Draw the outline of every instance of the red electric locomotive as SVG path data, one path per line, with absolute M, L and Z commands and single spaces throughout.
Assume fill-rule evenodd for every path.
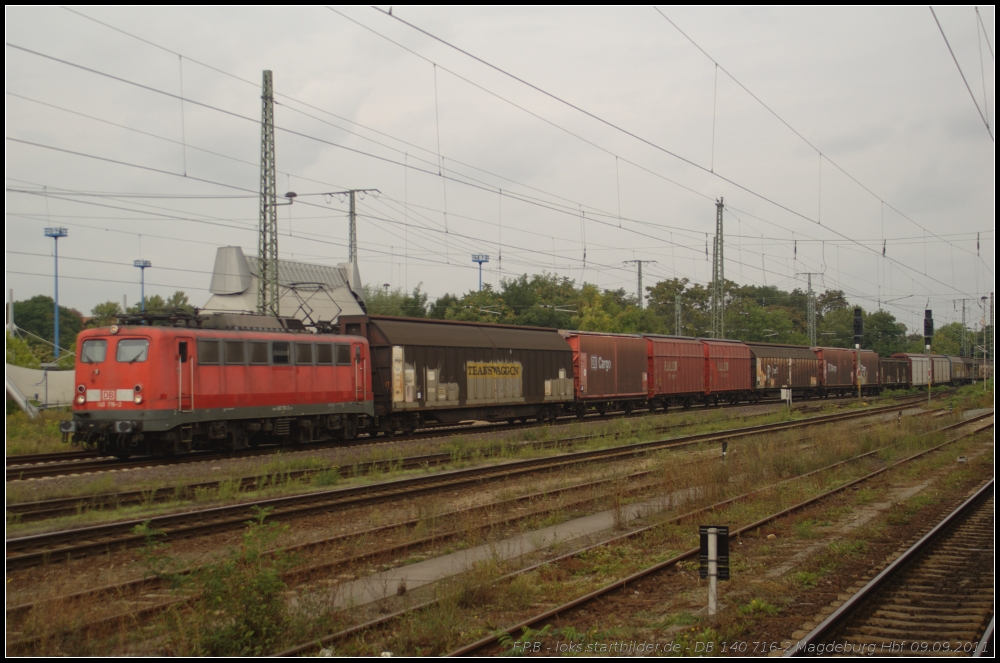
M 368 341 L 359 337 L 309 334 L 298 321 L 257 316 L 215 315 L 205 319 L 192 318 L 193 326 L 126 325 L 83 331 L 78 338 L 77 383 L 73 419 L 60 424 L 65 439 L 71 435 L 74 443 L 123 457 L 133 454 L 168 454 L 208 448 L 239 449 L 265 441 L 302 442 L 333 437 L 352 439 L 374 413 Z

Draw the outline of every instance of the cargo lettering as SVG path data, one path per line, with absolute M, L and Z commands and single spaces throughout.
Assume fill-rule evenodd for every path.
M 675 361 L 664 361 L 664 370 L 670 372 L 676 372 L 678 369 L 678 361 L 674 360 Z
M 468 362 L 466 367 L 468 378 L 521 378 L 521 364 L 504 363 Z
M 720 372 L 727 372 L 729 367 L 727 362 L 723 362 L 719 361 L 721 362 L 717 362 L 717 370 Z
M 594 370 L 603 370 L 610 373 L 612 362 L 610 359 L 604 359 L 600 357 L 595 355 L 591 355 L 591 368 Z

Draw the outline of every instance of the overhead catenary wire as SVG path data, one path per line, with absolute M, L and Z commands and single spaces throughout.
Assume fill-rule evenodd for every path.
M 995 141 L 991 128 L 978 103 L 975 98 L 970 86 L 960 66 L 952 48 L 932 6 L 928 6 L 950 53 L 963 81 L 990 136 L 991 140 Z
M 828 226 L 823 226 L 808 216 L 776 201 L 733 180 L 710 170 L 699 164 L 626 129 L 515 75 L 410 22 L 377 7 L 372 7 L 379 12 L 472 59 L 546 96 L 646 145 L 671 156 L 691 166 L 709 174 L 757 198 L 804 220 L 818 225 L 846 239 L 850 239 L 848 236 Z M 948 285 L 929 275 L 923 274 L 943 285 Z M 844 171 L 853 180 L 858 181 Z
M 502 192 L 500 194 L 502 200 L 503 194 L 505 192 Z
M 254 84 L 251 82 L 234 75 L 227 72 L 224 72 L 216 67 L 211 66 L 204 63 L 199 62 L 199 64 L 201 64 L 211 69 L 216 71 L 220 71 L 221 73 L 225 73 L 226 75 L 241 81 L 245 82 L 249 84 Z M 122 33 L 140 40 L 141 41 L 152 44 L 152 42 L 149 41 L 131 34 L 118 28 L 114 28 L 113 26 L 109 26 L 107 27 L 111 27 L 117 31 Z M 355 23 L 366 29 L 375 33 L 376 34 L 380 34 L 376 32 L 371 30 L 371 28 L 369 28 L 366 26 L 364 26 L 353 19 L 344 15 L 340 12 L 336 12 L 336 10 L 332 10 L 331 8 L 331 11 L 333 11 L 341 15 Z M 409 49 L 404 46 L 400 45 L 396 42 L 392 42 L 400 46 L 406 50 L 429 62 L 433 62 L 422 56 L 421 56 L 410 49 Z M 765 222 L 770 223 L 774 226 L 773 222 L 771 222 L 765 219 L 761 219 L 760 217 L 755 216 L 744 210 L 743 213 L 754 218 L 756 218 Z M 176 52 L 161 46 L 154 44 L 152 45 L 154 45 L 168 52 L 175 53 L 176 55 Z M 633 164 L 647 172 L 653 172 L 648 169 L 644 168 L 641 166 L 636 165 L 638 164 Z M 527 110 L 520 107 L 518 108 L 520 108 L 526 112 L 527 112 L 537 117 L 540 117 L 530 111 L 527 111 Z M 98 23 L 102 24 L 107 26 L 108 24 L 102 22 L 95 19 L 91 19 Z M 469 81 L 471 84 L 475 85 L 481 89 L 485 89 L 478 85 Z M 702 195 L 702 197 L 704 197 L 709 198 L 706 196 L 703 195 L 705 194 L 701 194 L 697 192 L 694 193 L 698 193 L 698 195 Z M 498 98 L 504 99 L 493 93 L 491 91 L 490 94 L 494 94 L 494 96 L 498 96 Z M 553 123 L 549 122 L 551 124 L 561 129 L 563 128 L 559 127 Z M 647 224 L 653 226 L 660 225 L 658 224 Z M 633 220 L 633 222 L 640 223 L 639 221 Z M 586 140 L 578 136 L 576 136 L 582 140 Z M 940 281 L 937 282 L 942 283 L 940 284 L 944 285 L 944 283 Z M 452 73 L 457 76 L 458 75 L 453 73 L 455 72 L 450 72 L 448 73 Z M 328 111 L 322 111 L 322 110 L 323 109 L 318 109 L 320 110 L 323 112 L 327 112 Z M 988 265 L 985 267 L 988 269 L 990 269 Z M 694 191 L 690 189 L 687 190 L 691 191 L 694 192 Z M 586 141 L 590 144 L 593 144 L 588 141 Z M 80 13 L 78 12 L 73 12 L 78 14 Z M 387 38 L 383 36 L 383 38 L 389 39 Z M 668 179 L 667 181 L 673 181 Z M 676 184 L 678 183 L 674 182 L 672 183 Z M 464 77 L 463 80 L 467 80 L 469 79 L 464 79 Z M 394 41 L 390 39 L 389 41 Z M 393 138 L 395 139 L 393 140 L 399 140 L 397 139 Z M 656 173 L 652 173 L 655 175 L 656 175 Z M 504 101 L 507 101 L 505 98 Z M 88 18 L 90 17 L 86 17 L 84 18 Z M 387 134 L 383 134 L 381 135 L 385 135 Z M 600 148 L 598 149 L 602 149 L 604 148 Z M 369 156 L 373 156 L 375 155 L 371 155 Z M 616 157 L 617 158 L 618 158 L 617 154 Z M 687 189 L 687 187 L 683 187 L 685 188 Z M 732 209 L 736 209 L 738 208 L 734 208 Z M 83 16 L 82 13 L 81 16 Z M 191 59 L 189 58 L 188 58 L 189 60 Z M 458 76 L 461 78 L 462 78 L 462 77 Z M 488 89 L 487 92 L 489 92 Z M 848 176 L 850 176 L 849 173 Z M 899 211 L 897 210 L 896 210 L 897 212 Z M 381 36 L 383 35 L 378 35 Z M 668 178 L 663 178 L 666 179 Z M 684 185 L 679 185 L 682 186 Z

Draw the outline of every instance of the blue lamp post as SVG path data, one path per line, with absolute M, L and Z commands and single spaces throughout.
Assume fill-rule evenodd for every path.
M 144 269 L 151 267 L 151 261 L 138 259 L 134 261 L 134 266 L 141 269 L 141 312 L 145 313 L 144 281 Z
M 63 227 L 51 227 L 45 229 L 45 236 L 52 237 L 55 241 L 55 250 L 54 254 L 55 260 L 55 283 L 54 330 L 54 354 L 55 360 L 59 358 L 60 343 L 59 330 L 59 310 L 58 287 L 58 240 L 59 238 L 68 236 L 68 230 Z
M 489 262 L 489 256 L 484 254 L 472 254 L 472 261 L 479 264 L 479 290 L 482 291 L 482 264 L 485 262 Z

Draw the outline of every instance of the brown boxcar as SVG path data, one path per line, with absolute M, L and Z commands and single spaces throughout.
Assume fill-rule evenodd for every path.
M 863 394 L 873 394 L 879 392 L 879 358 L 876 352 L 869 350 L 860 350 L 859 354 L 860 360 L 860 382 Z M 853 376 L 857 381 L 857 375 Z
M 572 331 L 560 331 L 572 350 L 574 371 L 573 375 L 575 392 L 578 402 L 603 401 L 609 403 L 604 409 L 618 409 L 624 406 L 629 409 L 639 401 L 645 401 L 648 389 L 648 364 L 645 339 L 639 336 L 607 334 Z
M 820 375 L 825 393 L 845 393 L 854 386 L 853 380 L 854 350 L 839 348 L 818 347 L 813 349 L 820 361 Z
M 806 347 L 780 344 L 754 343 L 747 343 L 752 357 L 752 388 L 763 395 L 772 395 L 782 389 L 791 389 L 796 397 L 807 397 L 818 395 L 821 384 L 820 379 L 820 361 L 815 352 Z
M 706 394 L 711 396 L 714 401 L 723 400 L 734 401 L 751 398 L 751 355 L 749 347 L 742 342 L 736 341 L 702 339 L 706 362 Z
M 695 338 L 645 335 L 648 361 L 648 394 L 651 408 L 665 407 L 670 404 L 689 405 L 694 397 L 702 398 L 705 393 L 705 356 L 703 344 Z
M 951 379 L 952 384 L 958 385 L 967 383 L 971 381 L 971 377 L 966 364 L 963 358 L 958 356 L 946 356 L 950 363 Z
M 909 362 L 905 359 L 887 358 L 879 358 L 881 385 L 885 388 L 899 389 L 908 387 L 911 383 Z
M 563 338 L 555 329 L 378 316 L 340 316 L 340 333 L 366 336 L 372 349 L 372 380 L 375 397 L 376 429 L 388 431 L 408 431 L 428 421 L 446 423 L 468 420 L 494 420 L 535 418 L 552 420 L 573 400 L 573 353 Z

